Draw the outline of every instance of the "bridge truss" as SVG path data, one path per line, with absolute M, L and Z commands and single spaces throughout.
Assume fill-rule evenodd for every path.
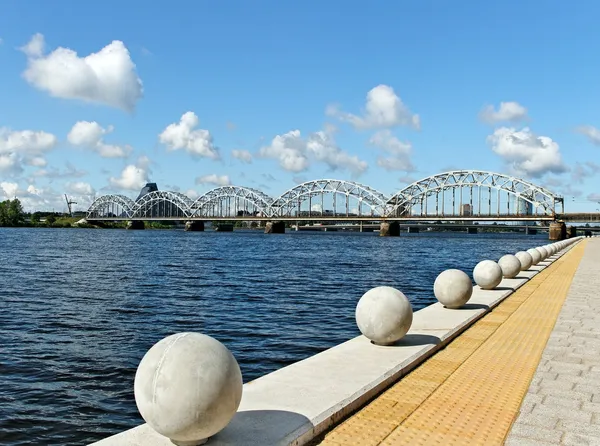
M 549 219 L 555 217 L 557 204 L 561 205 L 564 214 L 564 202 L 562 197 L 530 182 L 511 176 L 485 171 L 461 170 L 437 174 L 412 183 L 392 196 L 388 196 L 368 186 L 356 182 L 330 179 L 321 179 L 302 183 L 290 189 L 277 198 L 273 198 L 257 189 L 238 186 L 226 186 L 213 189 L 194 200 L 179 192 L 159 191 L 151 192 L 134 201 L 122 195 L 104 195 L 93 202 L 87 213 L 87 218 L 92 220 L 159 219 L 169 220 L 252 219 L 282 219 L 317 220 L 354 219 L 360 220 L 407 219 L 504 219 Z

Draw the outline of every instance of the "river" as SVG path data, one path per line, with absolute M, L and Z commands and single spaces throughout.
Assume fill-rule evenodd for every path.
M 133 395 L 133 380 L 138 363 L 151 345 L 174 332 L 197 331 L 213 336 L 230 348 L 240 364 L 245 382 L 312 355 L 359 334 L 353 315 L 359 297 L 373 286 L 386 285 L 397 287 L 409 297 L 415 310 L 435 302 L 431 288 L 437 275 L 446 268 L 459 268 L 470 274 L 477 262 L 547 243 L 547 235 L 430 233 L 404 234 L 397 238 L 378 237 L 376 233 L 292 233 L 268 236 L 257 231 L 187 233 L 181 230 L 156 230 L 136 231 L 114 230 L 0 228 L 0 444 L 21 445 L 83 445 L 141 424 Z

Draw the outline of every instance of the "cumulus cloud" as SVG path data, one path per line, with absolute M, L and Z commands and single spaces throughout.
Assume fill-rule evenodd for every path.
M 388 130 L 383 130 L 375 133 L 367 143 L 382 150 L 389 156 L 378 156 L 377 165 L 389 171 L 403 171 L 407 172 L 414 171 L 414 167 L 410 159 L 412 148 L 410 143 L 401 141 L 397 138 Z
M 527 109 L 518 103 L 516 102 L 501 102 L 497 110 L 496 111 L 493 105 L 486 105 L 480 113 L 480 119 L 489 124 L 493 124 L 501 122 L 519 122 L 527 119 Z
M 208 184 L 218 186 L 226 186 L 231 184 L 231 181 L 228 175 L 221 175 L 221 176 L 214 174 L 206 175 L 199 177 L 195 178 L 195 183 L 201 185 L 206 185 Z
M 96 193 L 95 189 L 88 183 L 79 181 L 81 182 L 69 182 L 65 183 L 65 188 L 68 193 L 75 194 L 85 196 L 94 196 Z
M 97 122 L 79 121 L 71 129 L 67 137 L 68 141 L 75 146 L 92 149 L 105 158 L 127 158 L 133 150 L 131 146 L 127 145 L 120 145 L 106 144 L 103 139 L 104 135 L 111 133 L 114 129 L 111 125 L 106 128 L 101 127 Z
M 150 160 L 145 156 L 141 156 L 138 160 L 136 164 L 131 164 L 124 167 L 119 178 L 112 177 L 108 180 L 111 186 L 118 189 L 125 190 L 139 191 L 149 181 L 150 169 L 149 170 Z
M 507 164 L 510 165 L 516 174 L 531 177 L 539 177 L 549 172 L 556 173 L 561 173 L 568 170 L 562 160 L 559 145 L 549 137 L 535 135 L 528 127 L 518 130 L 512 128 L 502 127 L 495 130 L 493 134 L 488 136 L 487 141 L 495 153 L 502 157 Z
M 367 93 L 365 108 L 361 116 L 342 111 L 337 105 L 329 105 L 326 110 L 327 115 L 349 123 L 357 129 L 390 128 L 401 126 L 408 126 L 413 128 L 419 130 L 421 125 L 419 115 L 413 114 L 396 93 L 392 87 L 383 84 L 375 87 Z
M 196 190 L 192 189 L 188 189 L 185 193 L 186 196 L 193 200 L 196 200 L 200 195 Z
M 169 151 L 173 151 L 182 149 L 194 156 L 203 157 L 215 160 L 221 159 L 218 149 L 214 146 L 212 136 L 208 130 L 195 128 L 200 124 L 197 115 L 190 111 L 183 114 L 179 122 L 168 125 L 163 132 L 159 135 L 159 139 L 162 144 L 166 145 Z
M 121 41 L 114 41 L 97 52 L 81 57 L 74 51 L 68 48 L 60 47 L 45 55 L 45 43 L 44 36 L 38 33 L 33 36 L 29 42 L 20 49 L 27 55 L 28 63 L 27 69 L 22 73 L 25 80 L 37 89 L 48 92 L 51 96 L 67 99 L 76 99 L 89 102 L 99 103 L 129 111 L 134 111 L 137 102 L 143 95 L 142 81 L 137 75 L 135 65 L 131 59 L 129 51 Z
M 592 126 L 588 125 L 589 126 L 581 126 L 576 129 L 577 132 L 586 136 L 589 141 L 590 142 L 595 145 L 600 146 L 600 130 Z
M 366 162 L 341 150 L 336 144 L 332 134 L 326 131 L 321 131 L 310 134 L 307 138 L 303 138 L 299 130 L 293 130 L 282 135 L 275 136 L 270 145 L 261 147 L 259 155 L 264 158 L 276 159 L 284 170 L 297 173 L 307 170 L 313 161 L 325 163 L 333 170 L 347 170 L 355 175 L 359 175 L 366 171 L 368 166 Z
M 55 135 L 42 131 L 22 130 L 24 131 L 14 131 L 5 127 L 0 127 L 0 171 L 6 174 L 17 174 L 23 170 L 22 164 L 40 167 L 46 165 L 45 154 L 53 149 L 57 144 L 58 140 Z
M 244 163 L 252 163 L 252 156 L 250 152 L 246 150 L 239 150 L 236 149 L 232 150 L 232 157 L 241 161 Z
M 13 182 L 1 182 L 0 185 L 1 190 L 2 188 L 4 198 L 13 200 L 16 197 L 18 189 L 18 184 Z

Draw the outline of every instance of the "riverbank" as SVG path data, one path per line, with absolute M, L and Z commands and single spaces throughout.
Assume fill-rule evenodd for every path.
M 362 335 L 312 357 L 245 384 L 240 409 L 230 424 L 220 433 L 210 439 L 207 445 L 242 445 L 305 444 L 337 424 L 339 420 L 351 414 L 438 351 L 451 352 L 449 348 L 453 339 L 487 314 L 488 321 L 504 314 L 512 302 L 529 298 L 537 284 L 550 280 L 545 289 L 553 289 L 552 282 L 563 275 L 560 270 L 566 250 L 521 273 L 514 279 L 504 279 L 496 289 L 488 291 L 476 288 L 469 303 L 460 310 L 450 310 L 436 303 L 414 313 L 413 325 L 406 338 L 392 347 L 380 347 L 372 345 Z M 146 424 L 97 443 L 97 446 L 126 444 L 131 445 L 165 445 L 170 443 L 168 439 L 157 434 Z M 343 443 L 333 438 L 330 444 L 373 444 L 372 431 L 383 425 L 389 428 L 389 420 L 365 419 L 357 415 L 357 426 Z M 357 442 L 359 430 L 371 440 L 365 443 Z M 495 310 L 509 295 L 514 298 Z M 383 411 L 389 415 L 395 411 Z M 480 325 L 486 326 L 485 318 Z

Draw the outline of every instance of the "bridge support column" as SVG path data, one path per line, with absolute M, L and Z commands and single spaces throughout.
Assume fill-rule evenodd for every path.
M 477 234 L 478 232 L 478 228 L 473 227 L 469 227 L 468 229 L 467 227 L 467 233 L 470 234 Z
M 361 232 L 362 234 L 363 230 L 363 223 L 361 220 L 359 223 L 359 232 Z
M 577 228 L 574 226 L 568 226 L 567 229 L 566 234 L 567 238 L 573 238 L 577 236 Z
M 418 233 L 420 232 L 420 228 L 418 227 L 410 226 L 412 227 L 408 227 L 408 233 Z
M 525 234 L 528 235 L 536 235 L 537 233 L 537 229 L 535 228 L 529 227 L 531 226 L 526 226 L 525 230 Z
M 128 221 L 126 225 L 126 229 L 131 230 L 141 230 L 145 229 L 145 226 L 144 221 L 134 220 L 132 221 Z
M 204 222 L 202 221 L 186 221 L 185 226 L 185 231 L 198 232 L 203 232 L 205 228 Z
M 400 226 L 399 222 L 382 222 L 380 225 L 380 236 L 390 236 L 395 237 L 400 236 Z
M 265 224 L 265 229 L 264 233 L 267 234 L 284 234 L 285 232 L 285 223 L 282 221 L 278 221 L 272 222 L 270 221 Z
M 234 225 L 229 223 L 218 223 L 215 227 L 215 231 L 220 232 L 233 232 L 234 228 Z
M 551 222 L 549 229 L 549 240 L 556 241 L 564 240 L 567 236 L 567 230 L 565 222 Z

